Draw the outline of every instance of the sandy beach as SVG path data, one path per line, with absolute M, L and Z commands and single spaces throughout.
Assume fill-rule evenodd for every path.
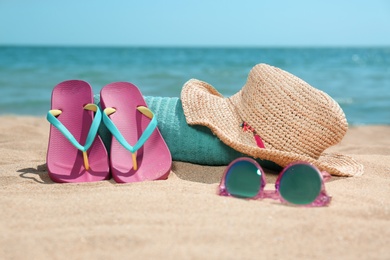
M 127 184 L 118 184 L 111 180 L 94 183 L 70 184 L 54 184 L 48 176 L 45 163 L 49 128 L 49 123 L 42 117 L 1 116 L 0 133 L 0 232 L 0 259 L 263 259 L 267 258 L 310 259 L 390 259 L 390 126 L 367 126 L 351 127 L 342 142 L 328 150 L 352 156 L 364 165 L 365 170 L 363 176 L 346 178 L 334 177 L 326 184 L 326 189 L 333 199 L 329 207 L 317 208 L 301 208 L 284 205 L 272 200 L 244 200 L 218 196 L 216 190 L 225 167 L 210 167 L 181 162 L 173 162 L 172 171 L 168 180 Z M 273 189 L 277 174 L 266 170 L 268 181 L 267 189 Z

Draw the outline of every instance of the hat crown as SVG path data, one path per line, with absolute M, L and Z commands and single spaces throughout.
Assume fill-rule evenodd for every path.
M 231 98 L 243 121 L 245 121 L 253 127 L 263 140 L 267 149 L 273 149 L 307 155 L 313 158 L 318 158 L 325 149 L 341 141 L 346 132 L 348 127 L 346 119 L 344 114 L 337 102 L 324 92 L 312 87 L 307 83 L 295 76 L 278 68 L 263 64 L 257 64 L 250 72 L 246 84 L 241 90 Z

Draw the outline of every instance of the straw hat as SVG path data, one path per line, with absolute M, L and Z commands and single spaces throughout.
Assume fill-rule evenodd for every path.
M 194 79 L 190 80 L 184 84 L 181 94 L 181 99 L 186 120 L 189 125 L 203 125 L 209 127 L 220 140 L 229 146 L 238 151 L 253 157 L 271 161 L 283 167 L 294 161 L 300 160 L 312 163 L 321 170 L 337 176 L 357 176 L 363 174 L 363 166 L 350 157 L 341 154 L 323 153 L 326 149 L 340 142 L 349 127 L 344 113 L 336 101 L 324 92 L 314 88 L 307 83 L 295 76 L 278 68 L 265 64 L 258 64 L 250 72 L 246 83 L 242 89 L 231 97 L 225 98 L 214 88 L 210 84 Z M 258 136 L 256 141 L 254 133 Z

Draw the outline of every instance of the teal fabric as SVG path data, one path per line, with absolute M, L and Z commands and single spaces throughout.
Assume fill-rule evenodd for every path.
M 123 147 L 132 153 L 135 153 L 138 149 L 142 147 L 143 145 L 148 139 L 156 128 L 157 126 L 157 121 L 155 115 L 154 117 L 154 114 L 152 119 L 144 131 L 139 139 L 134 146 L 131 146 L 126 140 L 112 121 L 104 112 L 103 115 L 103 120 L 104 124 L 108 129 L 113 136 L 114 136 Z
M 159 129 L 170 151 L 174 161 L 181 161 L 204 165 L 216 166 L 219 165 L 227 165 L 232 161 L 238 157 L 247 156 L 233 149 L 226 145 L 213 134 L 210 129 L 204 126 L 191 126 L 187 124 L 180 99 L 176 97 L 154 97 L 146 96 L 144 98 L 150 110 L 153 111 L 157 119 Z M 110 146 L 111 138 L 110 134 L 106 127 L 102 124 L 99 130 L 101 136 L 107 148 Z M 281 168 L 270 161 L 256 160 L 264 167 L 278 170 Z M 99 104 L 100 100 L 100 96 L 95 94 L 95 103 Z
M 88 150 L 92 144 L 98 132 L 99 127 L 102 119 L 100 109 L 98 108 L 97 110 L 89 131 L 87 137 L 85 145 L 83 146 L 79 143 L 66 127 L 54 116 L 50 113 L 50 110 L 47 114 L 47 120 L 63 134 L 76 148 L 84 152 Z
M 212 133 L 207 127 L 201 126 L 189 126 L 186 121 L 183 110 L 181 100 L 178 98 L 156 97 L 145 97 L 145 100 L 149 108 L 156 114 L 158 122 L 158 126 L 171 152 L 173 160 L 189 162 L 198 164 L 215 165 L 226 165 L 236 158 L 242 156 L 242 154 L 227 146 L 214 135 Z

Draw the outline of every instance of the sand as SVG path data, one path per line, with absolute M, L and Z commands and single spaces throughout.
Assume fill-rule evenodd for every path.
M 333 200 L 329 207 L 317 208 L 302 208 L 284 205 L 272 200 L 244 200 L 218 196 L 216 192 L 224 167 L 209 167 L 174 161 L 169 180 L 126 184 L 117 184 L 112 180 L 95 183 L 69 184 L 56 184 L 51 181 L 46 170 L 45 161 L 49 129 L 49 125 L 44 118 L 12 116 L 2 116 L 0 126 L 0 259 L 262 259 L 266 258 L 311 259 L 390 259 L 390 126 L 366 126 L 352 127 L 339 145 L 332 147 L 330 151 L 351 155 L 365 166 L 365 171 L 362 176 L 345 178 L 335 177 L 325 185 Z M 268 189 L 272 189 L 277 175 L 267 170 Z

